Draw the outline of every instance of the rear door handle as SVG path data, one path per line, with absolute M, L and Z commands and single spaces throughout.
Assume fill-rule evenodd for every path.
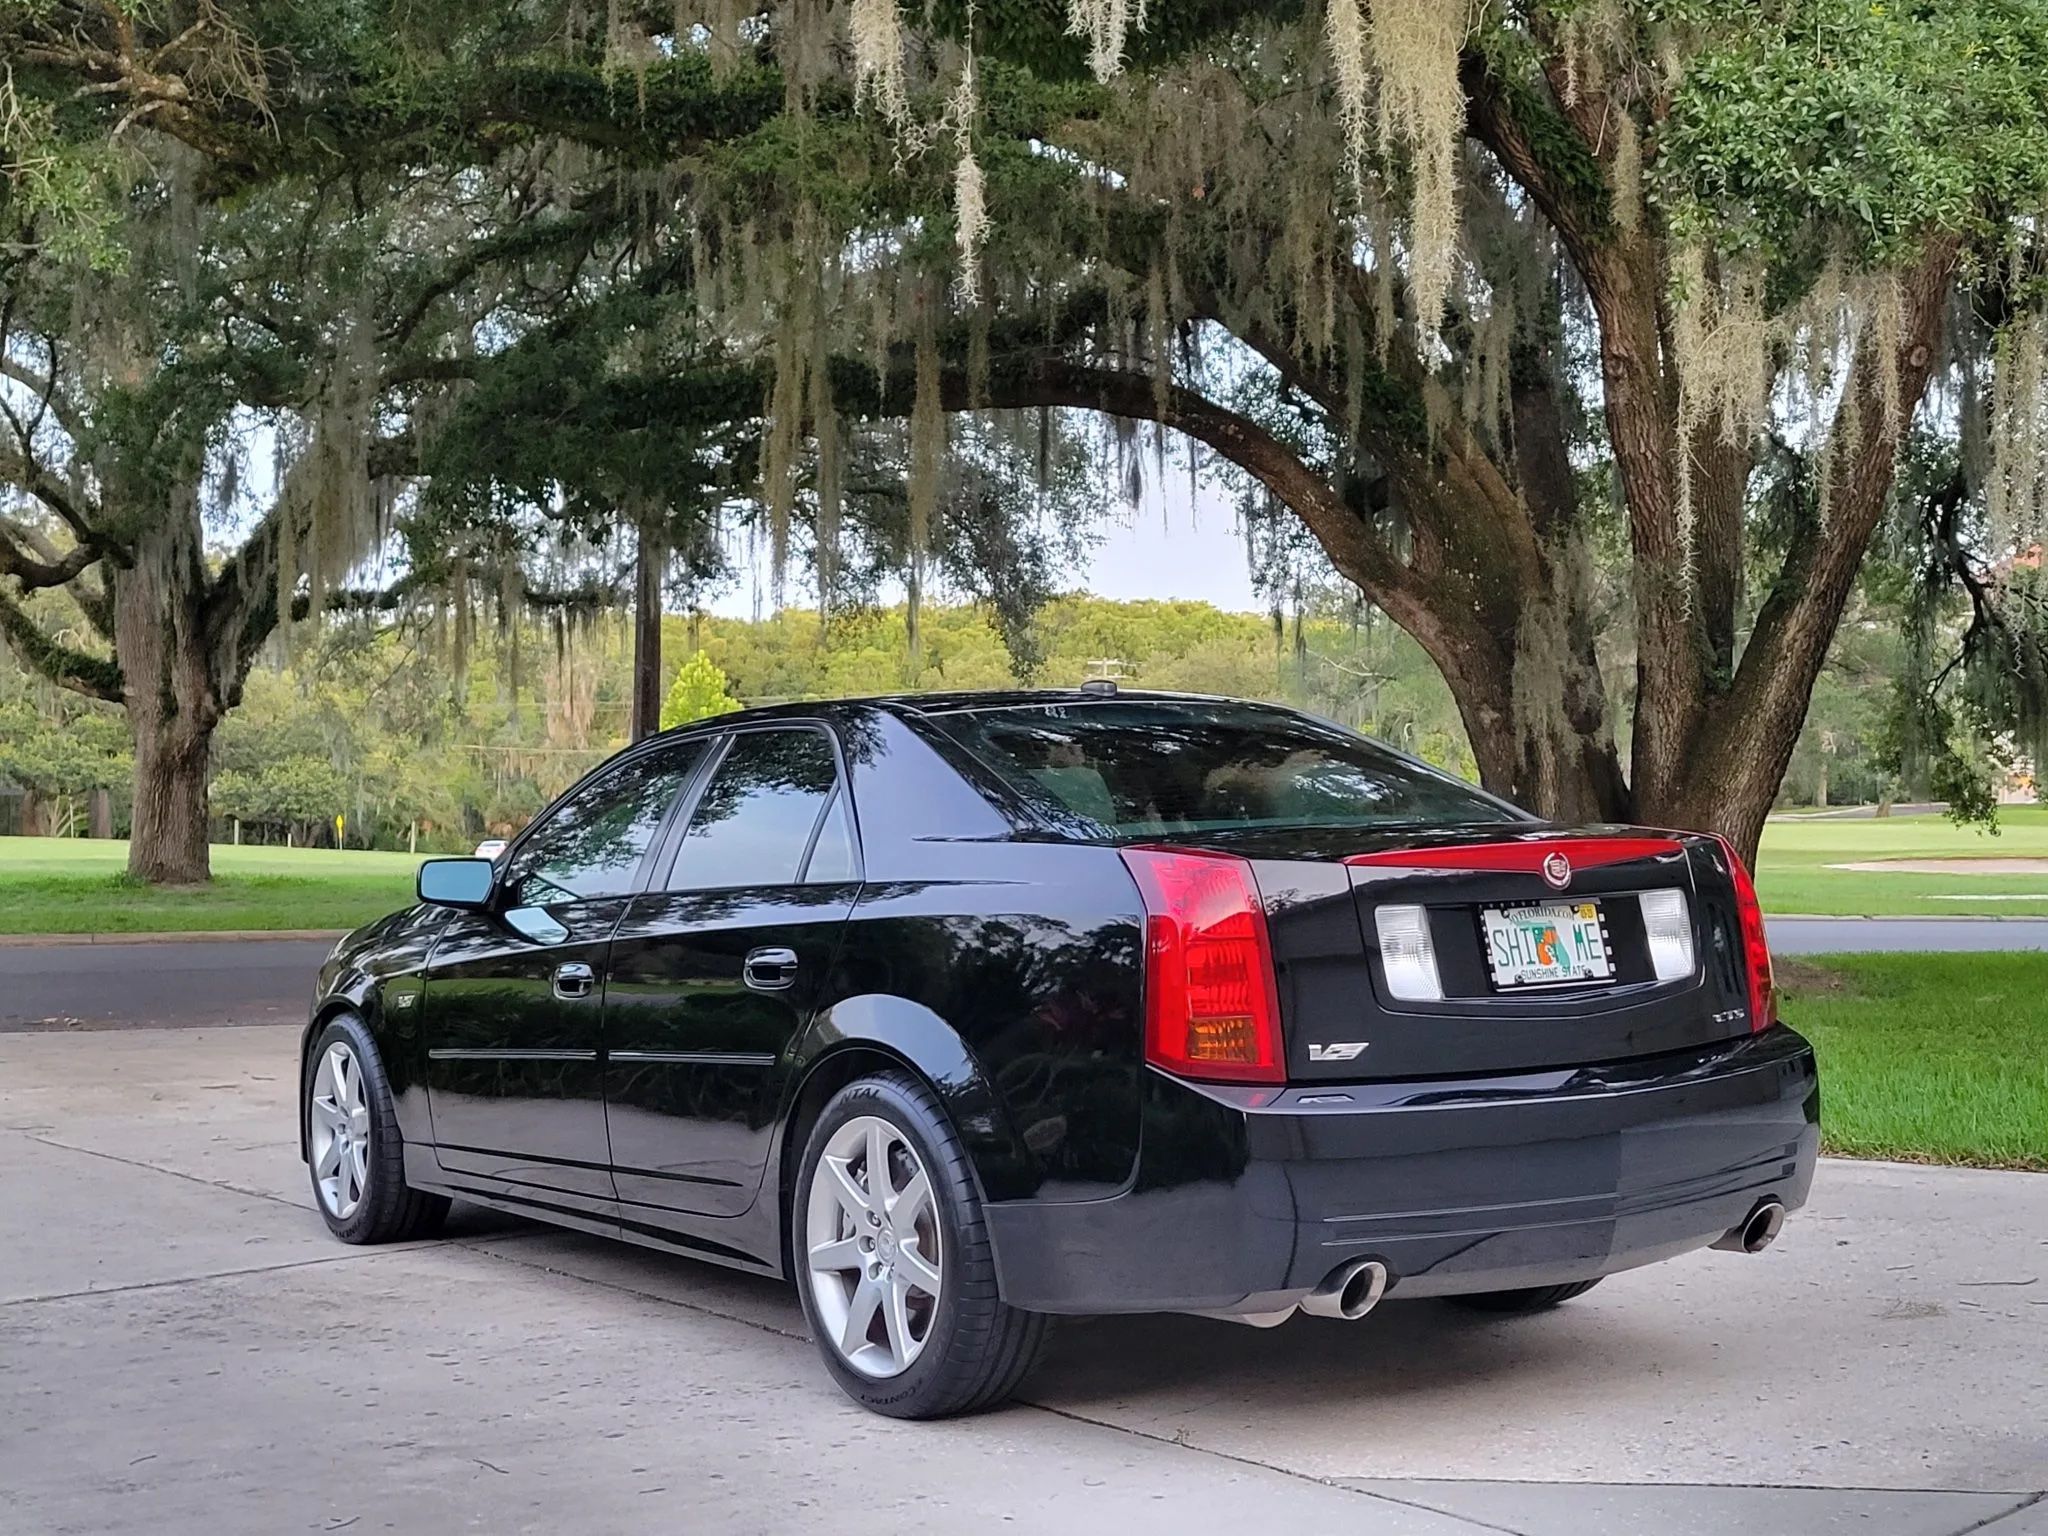
M 746 956 L 743 972 L 745 984 L 754 990 L 769 991 L 786 989 L 793 984 L 799 962 L 797 954 L 791 949 L 778 947 L 752 949 Z
M 595 989 L 596 975 L 591 965 L 578 962 L 560 964 L 554 972 L 553 981 L 554 995 L 559 999 L 572 1001 L 588 998 Z

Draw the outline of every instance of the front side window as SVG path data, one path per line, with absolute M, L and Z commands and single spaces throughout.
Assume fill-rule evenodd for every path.
M 692 742 L 637 757 L 608 771 L 572 793 L 514 853 L 508 875 L 514 903 L 525 906 L 548 906 L 631 893 L 640 864 L 668 809 L 704 748 L 700 742 Z
M 940 726 L 1010 783 L 1121 835 L 1164 835 L 1270 827 L 1352 827 L 1502 823 L 1520 819 L 1516 810 L 1447 775 L 1409 761 L 1364 737 L 1293 713 L 1237 704 L 1129 700 L 971 710 L 935 717 Z
M 736 736 L 695 807 L 668 883 L 673 890 L 694 890 L 786 885 L 798 882 L 825 810 L 837 784 L 837 762 L 830 741 L 816 729 L 749 731 Z

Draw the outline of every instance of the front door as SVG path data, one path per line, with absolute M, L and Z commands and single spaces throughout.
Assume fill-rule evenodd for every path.
M 446 1172 L 610 1202 L 613 1196 L 602 1092 L 601 1025 L 606 966 L 613 928 L 628 907 L 661 824 L 702 748 L 691 742 L 643 753 L 607 768 L 565 796 L 509 853 L 492 912 L 453 915 L 426 969 L 423 1007 L 430 1105 L 440 1164 Z
M 736 732 L 692 809 L 669 870 L 657 872 L 653 889 L 634 899 L 613 937 L 605 1020 L 606 1086 L 612 1156 L 620 1204 L 729 1217 L 747 1210 L 759 1189 L 789 1046 L 805 1027 L 826 979 L 859 886 L 852 817 L 831 737 L 820 728 L 781 727 Z

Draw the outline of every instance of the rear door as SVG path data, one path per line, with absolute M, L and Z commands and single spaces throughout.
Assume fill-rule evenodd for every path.
M 605 1089 L 614 1175 L 622 1205 L 722 1216 L 737 1215 L 752 1205 L 765 1167 L 787 1051 L 809 1021 L 860 887 L 852 810 L 834 738 L 821 727 L 803 725 L 748 729 L 730 737 L 648 891 L 631 903 L 613 938 L 605 1018 Z
M 610 1201 L 612 1197 L 599 1053 L 605 972 L 612 932 L 637 888 L 665 817 L 703 749 L 699 742 L 641 753 L 607 769 L 573 791 L 511 851 L 499 888 L 502 898 L 491 913 L 453 913 L 443 929 L 425 973 L 422 1032 L 427 1046 L 427 1078 L 438 1160 L 446 1171 Z

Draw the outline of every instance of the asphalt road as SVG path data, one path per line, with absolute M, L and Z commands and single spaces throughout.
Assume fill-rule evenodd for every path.
M 316 1217 L 292 1140 L 293 1030 L 259 1027 L 0 1035 L 0 1477 L 8 1536 L 232 1536 L 296 1531 L 825 1533 L 998 1530 L 1094 1533 L 1346 1530 L 1373 1536 L 1720 1536 L 2048 1536 L 2048 1388 L 2039 1361 L 2048 1315 L 2048 1176 L 1829 1163 L 1777 1246 L 1760 1257 L 1707 1253 L 1622 1276 L 1550 1316 L 1502 1321 L 1396 1298 L 1356 1325 L 1301 1317 L 1270 1333 L 1180 1316 L 1071 1323 L 1018 1406 L 966 1422 L 909 1426 L 864 1415 L 829 1385 L 786 1288 L 646 1251 L 465 1212 L 444 1240 L 381 1250 L 337 1246 Z
M 101 1027 L 144 1019 L 160 1027 L 304 1021 L 318 969 L 332 946 L 331 941 L 281 940 L 209 940 L 197 942 L 0 945 L 0 1031 L 38 1026 Z
M 1839 952 L 2048 950 L 2048 919 L 2005 919 L 1920 917 L 1844 918 L 1777 917 L 1766 920 L 1773 953 L 1804 954 Z

